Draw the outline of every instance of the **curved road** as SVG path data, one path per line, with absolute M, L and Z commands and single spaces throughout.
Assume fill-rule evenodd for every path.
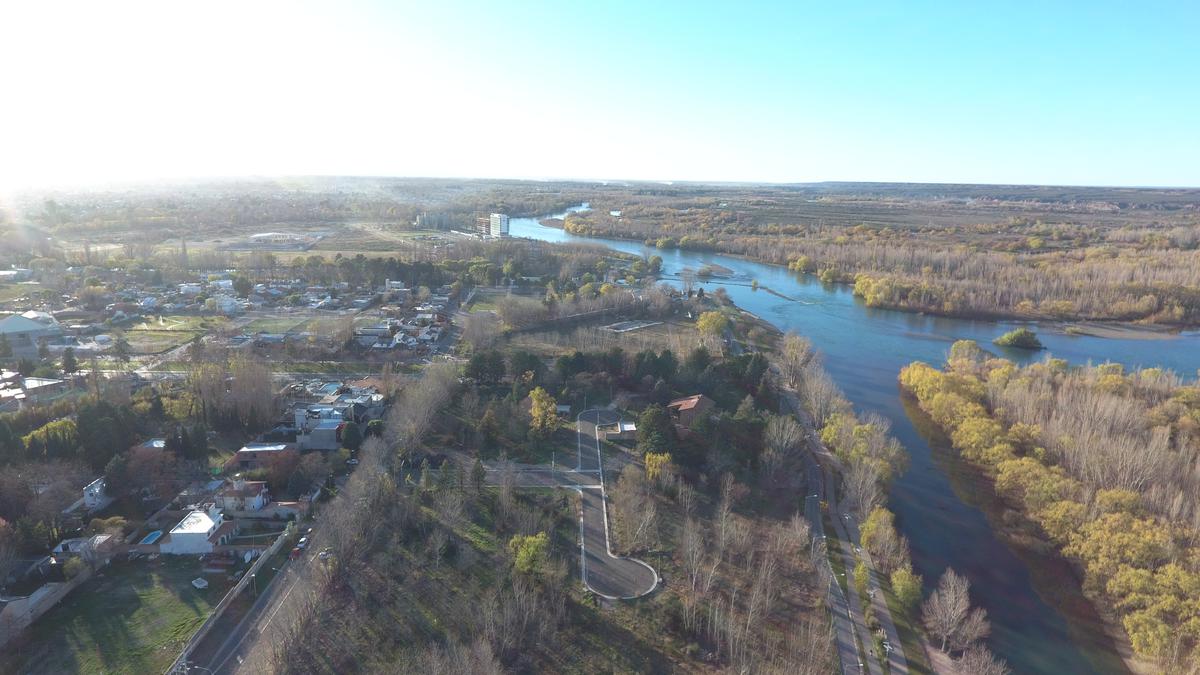
M 613 555 L 611 551 L 601 448 L 598 428 L 600 424 L 611 424 L 619 420 L 619 415 L 611 410 L 591 409 L 577 415 L 577 437 L 578 456 L 577 473 L 597 476 L 599 485 L 577 488 L 581 497 L 581 574 L 586 588 L 607 599 L 633 599 L 651 592 L 658 586 L 659 578 L 654 569 L 642 561 Z

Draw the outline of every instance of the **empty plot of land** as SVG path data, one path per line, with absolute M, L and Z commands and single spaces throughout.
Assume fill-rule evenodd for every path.
M 74 591 L 33 625 L 26 643 L 6 646 L 0 661 L 0 671 L 37 674 L 82 673 L 161 673 L 172 663 L 185 643 L 223 596 L 230 584 L 223 575 L 205 575 L 209 588 L 196 590 L 190 582 L 201 575 L 201 565 L 191 556 L 179 559 L 162 558 L 159 563 L 133 562 L 114 562 Z
M 130 330 L 125 333 L 125 337 L 134 353 L 144 355 L 160 354 L 185 344 L 203 334 L 197 331 L 175 330 Z
M 631 320 L 614 323 L 603 327 L 604 329 L 618 333 L 625 333 L 661 324 L 661 322 L 638 320 Z

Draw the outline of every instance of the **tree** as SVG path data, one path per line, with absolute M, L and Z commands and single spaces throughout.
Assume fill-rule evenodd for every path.
M 12 527 L 2 518 L 0 518 L 0 589 L 5 587 L 8 576 L 12 571 L 18 558 L 19 548 L 16 534 Z
M 908 612 L 916 608 L 921 598 L 921 577 L 914 573 L 910 565 L 906 565 L 893 571 L 890 577 L 892 589 L 900 603 Z
M 723 335 L 730 325 L 728 318 L 720 312 L 716 311 L 709 311 L 701 314 L 696 322 L 697 328 L 702 334 L 714 337 L 719 337 Z
M 537 440 L 546 440 L 558 426 L 557 407 L 556 400 L 541 387 L 536 387 L 530 394 L 531 404 L 530 415 L 531 413 L 530 430 L 531 436 Z
M 358 450 L 363 441 L 363 434 L 358 424 L 353 421 L 346 421 L 342 429 L 342 446 L 353 451 Z
M 366 438 L 375 437 L 382 437 L 384 429 L 384 421 L 380 419 L 368 421 L 364 435 Z
M 864 561 L 859 561 L 856 565 L 853 574 L 855 587 L 860 596 L 866 596 L 869 588 L 870 570 Z
M 996 657 L 985 647 L 981 645 L 974 645 L 966 650 L 962 656 L 955 662 L 956 672 L 972 675 L 1007 675 L 1011 672 L 1004 661 Z
M 990 628 L 986 616 L 986 611 L 979 608 L 971 610 L 969 595 L 969 581 L 949 567 L 939 581 L 938 586 L 922 606 L 922 619 L 931 635 L 941 640 L 941 650 L 946 651 L 948 644 L 956 649 L 963 649 L 986 636 Z
M 765 474 L 771 476 L 784 467 L 788 461 L 794 458 L 803 440 L 803 431 L 799 424 L 790 416 L 771 416 L 766 426 L 763 437 L 765 448 L 762 464 Z
M 481 492 L 486 480 L 486 470 L 481 460 L 476 458 L 471 470 L 471 481 L 476 493 Z
M 464 374 L 482 384 L 495 384 L 505 377 L 505 362 L 502 354 L 496 350 L 488 350 L 475 353 L 469 361 Z
M 667 410 L 660 405 L 655 404 L 645 407 L 639 416 L 637 424 L 637 437 L 638 449 L 642 454 L 668 452 L 673 448 L 675 436 L 673 423 Z
M 808 365 L 815 358 L 816 352 L 810 340 L 790 332 L 784 337 L 780 351 L 780 358 L 783 375 L 789 386 L 796 387 L 800 384 L 802 375 Z
M 233 288 L 237 296 L 243 298 L 247 298 L 253 289 L 253 284 L 250 279 L 243 275 L 238 275 L 233 278 Z
M 17 462 L 22 458 L 25 449 L 20 437 L 13 430 L 7 420 L 0 418 L 0 466 Z
M 494 444 L 498 437 L 501 429 L 500 423 L 493 406 L 489 404 L 479 422 L 478 429 L 483 441 L 487 445 Z
M 78 370 L 78 363 L 75 355 L 75 351 L 73 347 L 68 347 L 63 350 L 61 363 L 62 367 L 62 371 L 67 375 L 70 375 L 74 373 Z
M 652 481 L 658 480 L 659 477 L 663 475 L 664 469 L 670 466 L 671 458 L 670 453 L 657 453 L 647 452 L 644 457 L 645 467 L 647 478 Z
M 994 340 L 994 345 L 1012 347 L 1031 350 L 1042 350 L 1044 347 L 1034 332 L 1026 328 L 1018 328 L 999 337 Z
M 132 353 L 132 349 L 124 334 L 118 334 L 115 339 L 112 348 L 112 352 L 115 358 L 122 363 L 129 363 Z
M 514 558 L 514 567 L 519 573 L 531 576 L 539 576 L 546 567 L 548 560 L 548 549 L 549 545 L 547 533 L 541 532 L 534 535 L 516 535 L 509 542 L 509 549 Z

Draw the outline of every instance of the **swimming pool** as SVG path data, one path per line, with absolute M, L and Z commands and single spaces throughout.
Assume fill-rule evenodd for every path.
M 154 544 L 163 534 L 161 530 L 156 530 L 148 533 L 138 544 Z

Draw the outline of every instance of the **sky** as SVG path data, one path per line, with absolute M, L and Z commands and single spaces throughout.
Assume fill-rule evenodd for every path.
M 258 0 L 58 2 L 0 2 L 0 188 L 263 175 L 356 175 L 782 182 L 871 181 L 1200 186 L 1200 2 L 1020 2 L 652 2 L 292 1 Z

